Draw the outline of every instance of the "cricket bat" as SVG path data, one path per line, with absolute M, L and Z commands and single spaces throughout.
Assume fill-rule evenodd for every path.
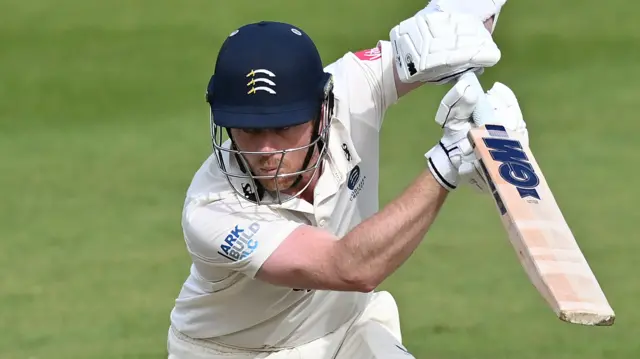
M 615 314 L 579 246 L 558 205 L 538 163 L 528 146 L 524 145 L 513 133 L 498 125 L 483 124 L 481 119 L 479 127 L 470 130 L 468 137 L 480 162 L 483 174 L 488 183 L 503 225 L 523 267 L 532 283 L 561 321 L 577 324 L 595 326 L 612 326 L 615 319 Z M 492 114 L 493 109 L 487 110 L 488 102 L 479 107 L 484 112 L 479 117 L 487 120 Z

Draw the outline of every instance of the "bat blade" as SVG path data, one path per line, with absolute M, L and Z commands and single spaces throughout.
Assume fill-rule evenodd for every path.
M 519 141 L 513 133 L 498 125 L 484 125 L 470 131 L 469 138 L 480 161 L 485 177 L 488 182 L 504 227 L 522 265 L 530 280 L 560 320 L 570 323 L 597 326 L 609 326 L 614 324 L 615 314 L 582 252 L 556 201 L 530 148 Z

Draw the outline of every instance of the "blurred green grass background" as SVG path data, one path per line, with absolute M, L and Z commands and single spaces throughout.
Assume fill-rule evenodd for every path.
M 346 52 L 374 47 L 377 39 L 387 39 L 389 29 L 424 6 L 425 1 L 350 1 L 298 2 L 290 0 L 220 2 L 200 0 L 165 2 L 145 0 L 80 1 L 0 0 L 0 323 L 0 359 L 57 358 L 164 358 L 169 311 L 190 266 L 181 235 L 180 214 L 184 193 L 194 172 L 210 151 L 208 113 L 203 94 L 220 44 L 231 31 L 249 21 L 268 20 L 288 21 L 306 30 L 315 39 L 327 65 Z M 383 284 L 399 301 L 405 344 L 417 358 L 544 358 L 551 359 L 640 358 L 640 312 L 632 306 L 640 300 L 637 225 L 640 218 L 636 163 L 639 157 L 637 109 L 640 74 L 640 25 L 636 20 L 639 4 L 622 0 L 510 1 L 504 8 L 494 36 L 504 55 L 499 65 L 486 71 L 481 80 L 487 90 L 495 80 L 504 82 L 517 93 L 530 130 L 531 145 L 565 215 L 619 317 L 613 328 L 571 326 L 557 320 L 525 277 L 489 199 L 463 189 L 451 196 L 436 224 L 412 259 Z M 446 86 L 427 86 L 409 95 L 389 111 L 383 131 L 380 193 L 383 205 L 401 191 L 424 166 L 423 154 L 441 135 L 432 118 Z

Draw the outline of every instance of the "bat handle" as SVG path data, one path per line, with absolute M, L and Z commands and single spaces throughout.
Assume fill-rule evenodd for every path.
M 475 87 L 479 94 L 478 102 L 474 111 L 472 115 L 473 119 L 477 126 L 481 126 L 488 123 L 494 123 L 493 119 L 495 115 L 493 107 L 488 100 L 484 91 L 474 71 L 467 71 L 459 77 L 458 81 L 463 80 L 467 82 L 473 87 Z

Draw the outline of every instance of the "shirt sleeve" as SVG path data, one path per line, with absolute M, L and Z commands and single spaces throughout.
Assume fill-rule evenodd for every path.
M 285 239 L 297 228 L 303 224 L 286 219 L 269 209 L 256 206 L 249 208 L 234 206 L 221 201 L 202 205 L 195 205 L 185 209 L 185 214 L 183 218 L 183 230 L 187 246 L 191 255 L 211 266 L 243 273 L 251 278 L 255 278 L 256 273 L 267 259 Z
M 374 108 L 373 116 L 366 116 L 365 121 L 371 121 L 371 125 L 380 130 L 387 109 L 398 101 L 398 96 L 395 84 L 393 54 L 390 42 L 379 40 L 375 48 L 347 53 L 336 65 L 340 64 L 339 76 L 348 83 L 350 108 L 352 114 L 361 114 L 370 113 L 369 109 Z

